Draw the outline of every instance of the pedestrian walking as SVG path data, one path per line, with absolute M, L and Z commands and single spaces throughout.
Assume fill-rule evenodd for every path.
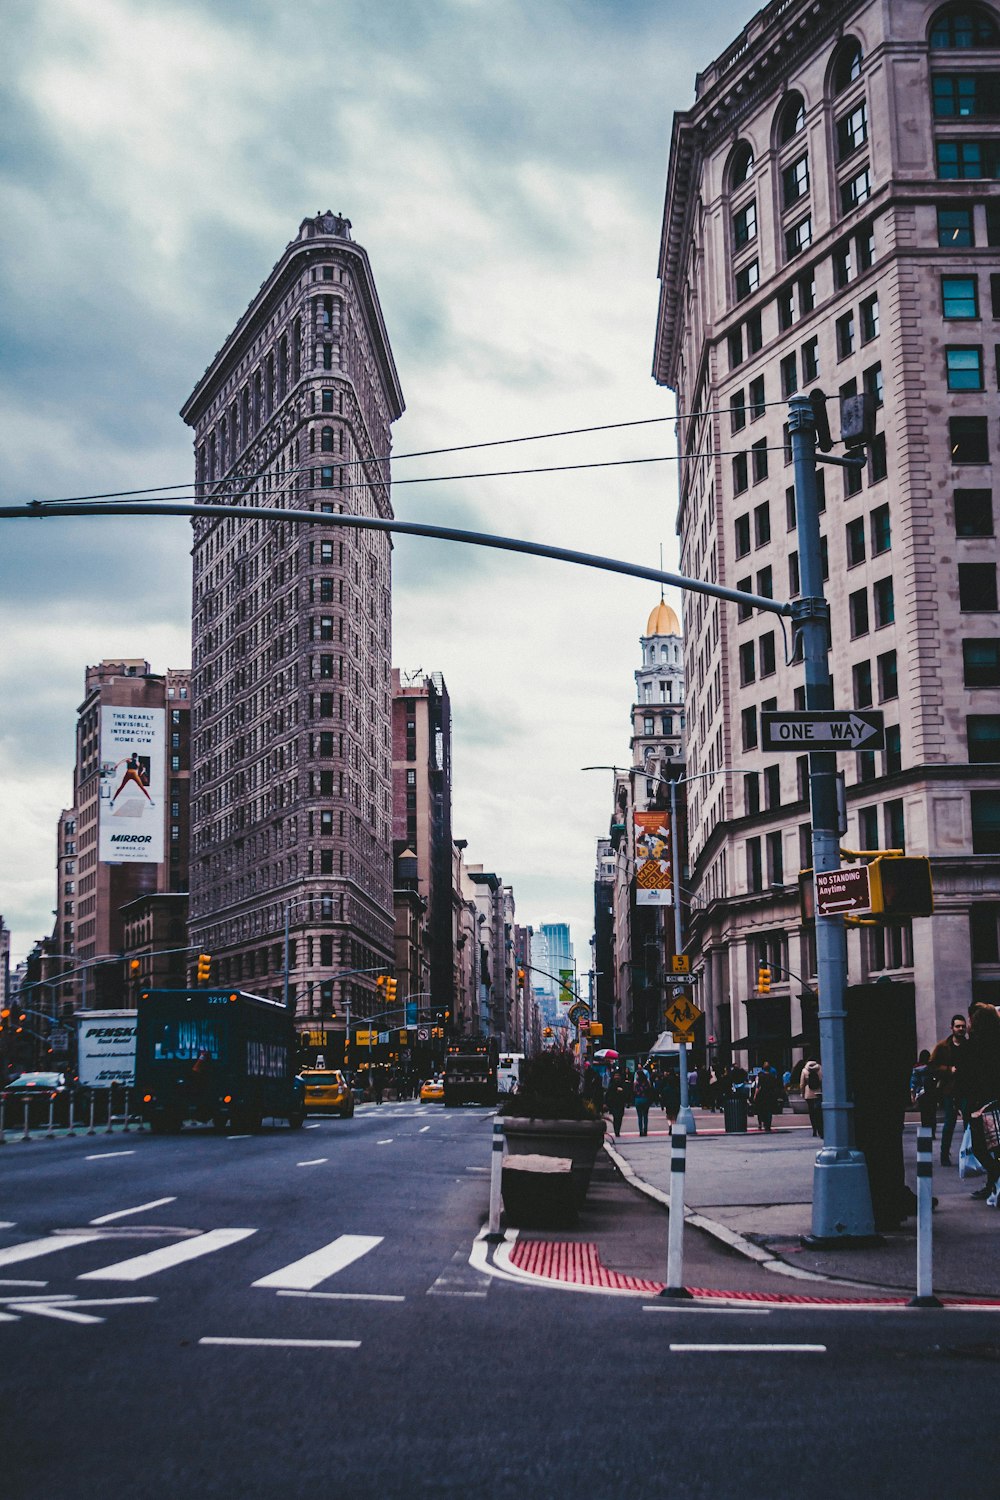
M 756 1076 L 752 1087 L 751 1103 L 758 1120 L 758 1129 L 770 1133 L 772 1129 L 772 1122 L 779 1091 L 779 1085 L 776 1073 L 765 1060 Z
M 989 1199 L 992 1206 L 997 1206 L 997 1187 L 1000 1180 L 1000 1159 L 994 1132 L 984 1124 L 983 1116 L 989 1107 L 1000 1102 L 1000 1014 L 993 1006 L 980 1004 L 974 1007 L 970 1021 L 968 1039 L 962 1049 L 956 1081 L 956 1095 L 966 1100 L 970 1111 L 973 1149 L 985 1169 L 986 1183 L 970 1195 L 977 1199 Z
M 920 1124 L 931 1129 L 933 1139 L 936 1133 L 937 1119 L 937 1083 L 936 1076 L 930 1066 L 930 1052 L 923 1048 L 911 1073 L 910 1084 L 911 1105 L 920 1111 Z
M 813 1137 L 823 1137 L 822 1103 L 822 1068 L 817 1060 L 809 1060 L 804 1064 L 800 1077 L 800 1088 L 807 1105 Z
M 623 1070 L 617 1068 L 609 1083 L 605 1097 L 606 1106 L 612 1117 L 614 1133 L 616 1137 L 620 1136 L 625 1111 L 627 1107 L 629 1094 L 627 1076 Z
M 680 1083 L 678 1071 L 668 1067 L 660 1081 L 658 1093 L 659 1101 L 672 1127 L 678 1115 L 680 1107 Z
M 959 1089 L 959 1066 L 968 1042 L 968 1027 L 965 1016 L 959 1013 L 952 1017 L 949 1036 L 938 1042 L 931 1052 L 929 1064 L 936 1078 L 938 1094 L 942 1102 L 943 1112 L 940 1157 L 941 1165 L 951 1165 L 951 1146 L 958 1115 L 962 1118 L 964 1128 L 968 1127 L 970 1120 L 969 1101 L 967 1095 Z
M 652 1085 L 650 1076 L 641 1063 L 636 1068 L 632 1086 L 633 1100 L 636 1111 L 640 1138 L 648 1135 L 648 1118 L 650 1105 L 652 1101 Z

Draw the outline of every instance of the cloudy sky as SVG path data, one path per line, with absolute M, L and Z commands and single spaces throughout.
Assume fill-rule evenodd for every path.
M 7 0 L 0 280 L 5 315 L 0 380 L 3 503 L 186 482 L 192 471 L 190 439 L 177 411 L 305 215 L 329 208 L 347 215 L 370 256 L 408 408 L 394 433 L 394 480 L 427 478 L 393 491 L 398 516 L 512 534 L 656 565 L 676 566 L 672 462 L 498 478 L 443 476 L 674 454 L 672 422 L 420 460 L 402 456 L 419 450 L 670 415 L 672 398 L 651 381 L 659 233 L 672 111 L 690 106 L 695 76 L 745 24 L 754 7 L 715 0 L 263 0 Z M 658 595 L 656 586 L 503 554 L 404 538 L 394 552 L 394 664 L 444 674 L 452 696 L 455 740 L 455 835 L 469 840 L 468 856 L 513 883 L 520 922 L 569 919 L 583 968 L 591 931 L 595 839 L 608 828 L 610 774 L 579 772 L 589 762 L 625 762 L 638 639 Z M 87 664 L 118 655 L 145 657 L 157 671 L 190 663 L 189 525 L 183 519 L 0 521 L 0 905 L 18 959 L 52 926 L 56 818 L 70 800 L 74 726 Z

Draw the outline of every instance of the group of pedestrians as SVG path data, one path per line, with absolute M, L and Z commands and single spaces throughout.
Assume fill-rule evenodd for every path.
M 603 1108 L 611 1115 L 615 1136 L 620 1136 L 625 1114 L 630 1105 L 635 1108 L 640 1138 L 648 1135 L 650 1109 L 657 1105 L 662 1108 L 672 1126 L 680 1110 L 681 1094 L 679 1073 L 673 1068 L 658 1069 L 654 1064 L 640 1062 L 631 1076 L 623 1065 L 616 1068 L 603 1092 Z M 586 1078 L 583 1092 L 587 1093 Z
M 921 1053 L 911 1078 L 911 1100 L 920 1110 L 922 1122 L 936 1128 L 939 1109 L 941 1116 L 940 1162 L 943 1167 L 952 1165 L 952 1146 L 958 1121 L 970 1132 L 972 1149 L 983 1168 L 986 1181 L 971 1195 L 1000 1208 L 1000 1137 L 1000 1012 L 992 1005 L 974 1004 L 967 1019 L 961 1012 L 952 1017 L 950 1032 L 928 1053 Z

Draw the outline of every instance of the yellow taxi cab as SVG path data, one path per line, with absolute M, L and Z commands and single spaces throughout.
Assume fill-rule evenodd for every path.
M 305 1108 L 307 1114 L 326 1112 L 334 1113 L 343 1118 L 353 1117 L 355 1106 L 354 1094 L 340 1070 L 334 1069 L 301 1069 L 301 1076 L 305 1083 Z
M 421 1102 L 442 1102 L 444 1098 L 444 1080 L 440 1078 L 426 1080 L 422 1083 L 419 1096 Z

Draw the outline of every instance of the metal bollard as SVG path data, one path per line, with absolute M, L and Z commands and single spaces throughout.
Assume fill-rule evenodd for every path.
M 96 1092 L 92 1087 L 90 1094 L 89 1127 L 86 1133 L 89 1137 L 96 1134 L 95 1121 Z
M 502 1241 L 504 1237 L 500 1228 L 502 1172 L 504 1145 L 503 1125 L 500 1119 L 495 1118 L 493 1125 L 491 1163 L 489 1225 L 487 1238 L 492 1241 Z
M 667 1285 L 659 1296 L 676 1299 L 690 1298 L 691 1294 L 683 1285 L 684 1184 L 686 1165 L 687 1132 L 679 1121 L 674 1123 L 671 1138 L 671 1182 L 669 1214 L 667 1277 Z
M 124 1094 L 124 1130 L 127 1134 L 130 1130 L 129 1119 L 129 1089 L 125 1085 Z
M 75 1137 L 76 1133 L 75 1124 L 75 1090 L 71 1090 L 70 1095 L 68 1120 L 67 1137 Z
M 30 1100 L 25 1097 L 24 1104 L 24 1125 L 23 1132 L 20 1138 L 23 1141 L 30 1141 L 31 1137 L 30 1132 L 29 1120 L 30 1108 Z
M 5 1127 L 6 1094 L 0 1094 L 0 1144 L 6 1144 Z
M 103 1133 L 110 1134 L 113 1132 L 112 1122 L 113 1102 L 113 1085 L 109 1085 L 108 1090 L 108 1115 L 106 1128 Z
M 42 1139 L 51 1140 L 56 1138 L 54 1121 L 55 1109 L 55 1094 L 50 1094 L 49 1106 L 48 1125 L 46 1132 Z
M 933 1133 L 930 1126 L 920 1125 L 917 1136 L 917 1293 L 907 1305 L 919 1307 L 941 1307 L 943 1303 L 933 1294 L 932 1248 L 933 1234 Z

